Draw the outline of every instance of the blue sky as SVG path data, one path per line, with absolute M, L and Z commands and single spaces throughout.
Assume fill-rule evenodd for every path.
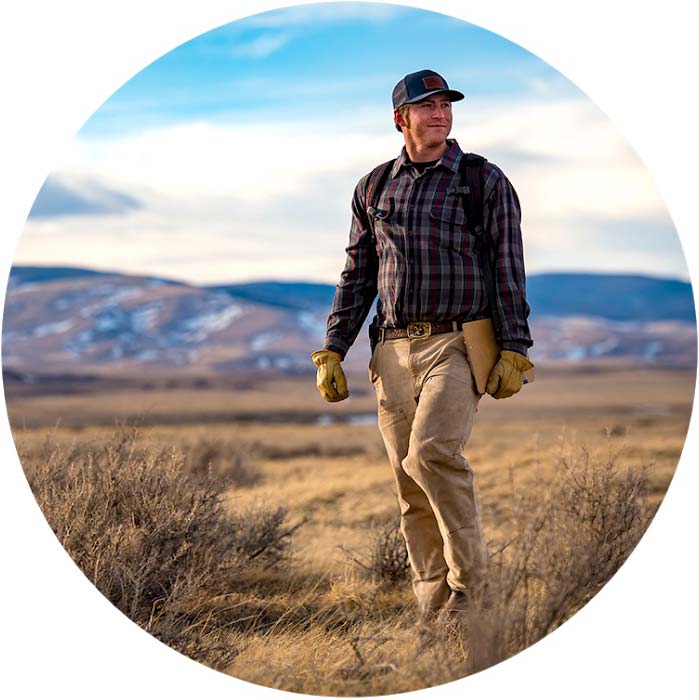
M 428 65 L 448 76 L 452 83 L 466 85 L 470 97 L 498 97 L 514 99 L 532 94 L 538 81 L 546 83 L 555 95 L 581 95 L 570 82 L 530 53 L 496 35 L 448 16 L 402 7 L 348 3 L 345 12 L 330 5 L 269 12 L 226 25 L 187 42 L 150 65 L 121 88 L 86 124 L 79 134 L 84 138 L 116 134 L 148 125 L 180 122 L 198 118 L 217 121 L 302 116 L 311 110 L 329 112 L 382 104 L 390 109 L 390 88 L 402 75 Z
M 689 278 L 675 229 L 644 167 L 611 123 L 575 86 L 541 60 L 503 38 L 462 21 L 431 12 L 381 4 L 332 3 L 277 10 L 236 21 L 188 41 L 152 63 L 115 92 L 79 131 L 71 148 L 51 174 L 36 201 L 18 248 L 16 263 L 81 265 L 180 278 L 195 282 L 219 282 L 266 278 L 336 281 L 344 261 L 351 193 L 357 180 L 374 165 L 398 154 L 403 141 L 392 125 L 390 91 L 403 74 L 430 66 L 468 96 L 455 106 L 453 135 L 464 150 L 478 151 L 503 168 L 520 195 L 528 272 L 561 270 L 620 271 Z

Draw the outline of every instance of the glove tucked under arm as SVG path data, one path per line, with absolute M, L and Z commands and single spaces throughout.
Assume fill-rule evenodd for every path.
M 526 357 L 516 352 L 503 349 L 500 353 L 500 358 L 491 372 L 486 387 L 486 392 L 497 399 L 510 397 L 521 389 L 523 382 L 523 373 L 534 366 Z
M 349 395 L 346 379 L 341 366 L 342 357 L 337 353 L 331 350 L 324 349 L 315 351 L 310 357 L 318 369 L 316 383 L 321 396 L 328 402 L 336 402 L 346 399 Z

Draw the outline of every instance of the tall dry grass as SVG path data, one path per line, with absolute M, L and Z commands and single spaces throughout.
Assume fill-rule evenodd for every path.
M 458 623 L 419 635 L 408 581 L 405 548 L 396 528 L 379 520 L 368 521 L 364 548 L 343 548 L 352 565 L 342 574 L 319 570 L 293 558 L 294 543 L 303 544 L 304 529 L 291 538 L 304 511 L 296 512 L 294 526 L 285 508 L 257 505 L 241 510 L 232 497 L 240 487 L 253 494 L 261 480 L 247 447 L 237 456 L 235 444 L 182 443 L 179 449 L 158 450 L 141 443 L 134 431 L 123 429 L 110 438 L 69 447 L 49 443 L 21 457 L 34 493 L 54 532 L 86 575 L 113 604 L 157 638 L 196 659 L 250 681 L 291 691 L 339 696 L 396 693 L 441 684 L 473 673 L 514 655 L 558 627 L 588 602 L 620 567 L 637 544 L 654 512 L 646 496 L 648 473 L 642 465 L 625 466 L 623 453 L 610 450 L 601 457 L 567 442 L 549 462 L 538 466 L 541 479 L 512 487 L 507 508 L 497 491 L 499 524 L 484 523 L 492 543 L 488 585 L 471 598 L 466 612 Z M 295 466 L 288 479 L 299 479 Z M 326 510 L 337 508 L 336 501 L 329 501 Z M 277 485 L 283 498 L 284 480 Z
M 336 696 L 358 696 L 390 694 L 439 685 L 463 677 L 507 659 L 547 635 L 575 614 L 602 588 L 629 556 L 647 528 L 655 509 L 647 500 L 648 470 L 644 465 L 625 465 L 622 452 L 609 449 L 604 456 L 594 457 L 585 447 L 563 445 L 550 464 L 541 465 L 542 479 L 522 493 L 512 489 L 507 540 L 493 543 L 487 585 L 468 600 L 466 612 L 451 623 L 426 630 L 415 626 L 417 618 L 414 606 L 402 604 L 399 592 L 408 588 L 394 563 L 403 561 L 391 526 L 367 534 L 366 548 L 360 552 L 343 550 L 355 566 L 348 577 L 334 581 L 325 594 L 303 602 L 317 619 L 333 617 L 336 627 L 311 625 L 302 632 L 282 630 L 256 635 L 246 651 L 228 671 L 245 679 L 286 690 Z M 259 662 L 266 657 L 269 663 L 263 670 Z
M 221 614 L 214 604 L 218 597 L 227 595 L 255 570 L 274 568 L 287 558 L 290 538 L 296 527 L 288 525 L 284 508 L 251 508 L 233 513 L 224 508 L 221 497 L 226 488 L 236 481 L 240 471 L 204 470 L 199 462 L 193 470 L 187 456 L 174 449 L 154 450 L 140 445 L 137 430 L 124 427 L 102 445 L 82 444 L 66 448 L 47 441 L 43 450 L 28 457 L 20 454 L 32 491 L 58 539 L 88 578 L 123 613 L 164 643 L 214 667 L 224 667 L 238 651 L 226 642 L 232 616 Z
M 563 445 L 556 458 L 553 478 L 512 499 L 512 539 L 500 545 L 491 555 L 488 579 L 484 588 L 475 595 L 466 613 L 443 633 L 461 638 L 456 660 L 452 657 L 450 674 L 468 675 L 506 659 L 546 636 L 580 610 L 614 575 L 630 555 L 650 523 L 655 511 L 646 498 L 648 489 L 647 465 L 625 467 L 621 452 L 609 449 L 604 459 L 594 458 L 585 446 L 576 448 Z
M 365 553 L 359 553 L 341 544 L 339 548 L 351 563 L 358 567 L 359 571 L 371 580 L 393 584 L 410 580 L 410 567 L 408 554 L 405 542 L 398 525 L 388 522 L 374 531 Z

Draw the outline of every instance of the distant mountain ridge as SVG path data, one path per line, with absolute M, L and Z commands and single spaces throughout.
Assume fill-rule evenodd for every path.
M 205 287 L 214 291 L 224 292 L 237 299 L 244 299 L 256 303 L 260 303 L 287 309 L 303 310 L 323 308 L 331 308 L 336 286 L 322 283 L 297 282 L 262 281 L 256 282 L 209 286 Z
M 308 353 L 322 345 L 327 317 L 336 290 L 332 284 L 272 281 L 198 286 L 175 280 L 70 267 L 14 266 L 10 272 L 3 325 L 3 366 L 8 378 L 40 374 L 123 372 L 183 368 L 212 372 L 246 371 L 272 368 L 287 372 L 312 371 Z M 685 367 L 696 365 L 696 327 L 691 285 L 687 282 L 630 275 L 556 274 L 530 275 L 526 292 L 532 311 L 530 325 L 535 343 L 531 353 L 533 361 L 579 361 L 602 358 Z M 369 349 L 364 328 L 344 363 L 350 371 L 365 371 Z
M 695 321 L 695 310 L 691 284 L 680 280 L 656 278 L 636 275 L 573 273 L 549 273 L 527 276 L 527 297 L 533 313 L 539 316 L 594 316 L 616 321 L 651 321 L 668 320 Z
M 592 316 L 614 321 L 655 321 L 674 320 L 695 322 L 696 318 L 691 284 L 682 280 L 635 275 L 592 273 L 543 273 L 527 275 L 527 297 L 533 316 Z M 316 310 L 331 307 L 335 289 L 335 285 L 312 282 L 289 282 L 271 280 L 243 283 L 201 285 L 200 288 L 223 293 L 240 300 L 294 310 Z M 38 284 L 55 281 L 91 277 L 106 277 L 123 274 L 118 272 L 95 271 L 88 268 L 25 266 L 13 266 L 10 273 L 10 287 L 29 283 Z M 165 284 L 195 286 L 173 279 L 149 277 Z
M 63 279 L 73 279 L 89 277 L 93 278 L 112 275 L 117 273 L 97 271 L 92 269 L 71 267 L 53 267 L 31 266 L 12 266 L 10 273 L 8 287 L 12 288 L 16 286 L 27 284 L 45 283 Z

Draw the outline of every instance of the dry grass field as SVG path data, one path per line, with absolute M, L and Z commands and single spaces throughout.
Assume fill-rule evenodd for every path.
M 419 635 L 400 539 L 396 539 L 397 506 L 390 472 L 372 414 L 376 403 L 365 376 L 350 376 L 351 400 L 337 405 L 322 404 L 311 378 L 152 379 L 146 388 L 136 380 L 87 387 L 72 394 L 43 392 L 40 387 L 7 387 L 8 410 L 18 451 L 36 496 L 55 532 L 86 574 L 114 604 L 162 641 L 205 663 L 240 678 L 280 689 L 323 695 L 375 695 L 412 690 L 447 682 L 507 658 L 564 622 L 599 590 L 633 549 L 669 485 L 684 442 L 693 398 L 694 372 L 601 366 L 581 368 L 539 368 L 536 382 L 508 401 L 483 398 L 466 455 L 474 469 L 491 556 L 492 585 L 486 607 L 474 600 L 474 614 L 461 632 Z

